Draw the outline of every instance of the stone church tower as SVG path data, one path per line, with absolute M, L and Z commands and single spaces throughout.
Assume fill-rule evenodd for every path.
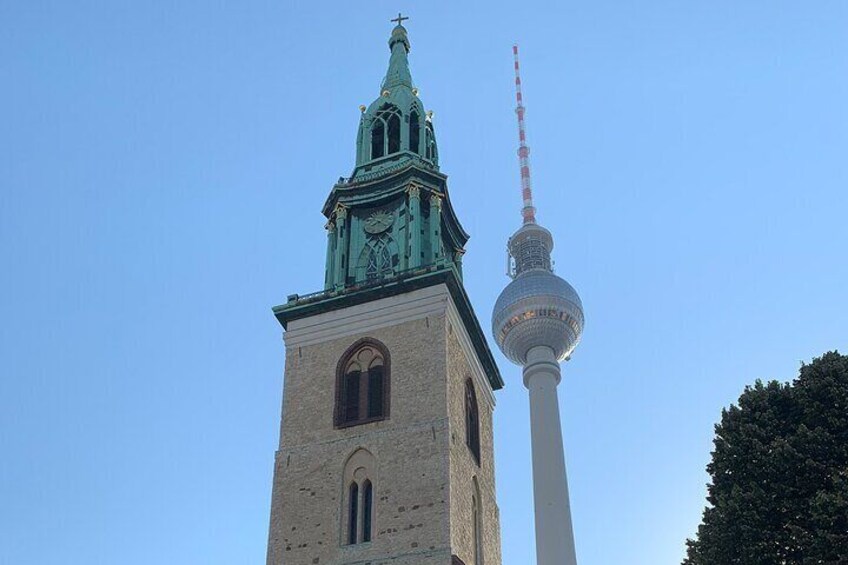
M 452 208 L 445 175 L 440 172 L 434 126 L 413 85 L 408 65 L 409 41 L 401 17 L 391 34 L 389 67 L 376 100 L 362 111 L 357 138 L 356 164 L 351 177 L 338 179 L 325 203 L 327 246 L 324 290 L 308 295 L 293 295 L 273 312 L 286 331 L 285 383 L 279 448 L 276 452 L 267 565 L 501 565 L 499 516 L 495 495 L 492 425 L 494 394 L 504 385 L 462 283 L 462 257 L 467 237 Z

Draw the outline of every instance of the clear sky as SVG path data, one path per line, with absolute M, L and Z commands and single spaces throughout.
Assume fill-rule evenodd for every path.
M 585 339 L 565 368 L 560 398 L 580 565 L 654 565 L 678 563 L 701 517 L 714 422 L 755 378 L 791 379 L 801 362 L 832 348 L 848 349 L 848 2 L 840 0 L 514 2 L 163 2 L 2 0 L 0 4 L 0 442 L 0 562 L 4 565 L 229 565 L 264 563 L 283 370 L 282 331 L 269 310 L 288 296 L 322 287 L 325 239 L 320 208 L 335 179 L 352 171 L 359 106 L 375 99 L 388 59 L 389 18 L 408 12 L 412 71 L 425 105 L 435 111 L 442 170 L 448 174 L 455 209 L 471 236 L 465 262 L 467 289 L 484 328 L 504 284 L 505 240 L 521 221 L 510 45 L 520 42 L 538 217 L 555 235 L 557 271 L 579 289 L 586 311 Z M 527 565 L 533 561 L 528 401 L 519 370 L 496 354 L 507 385 L 496 397 L 496 462 L 505 565 Z

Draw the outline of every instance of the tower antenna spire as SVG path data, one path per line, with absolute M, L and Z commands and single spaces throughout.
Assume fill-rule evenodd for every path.
M 519 142 L 518 154 L 519 158 L 523 204 L 522 212 L 523 222 L 525 224 L 535 223 L 535 208 L 533 204 L 531 177 L 529 159 L 529 148 L 526 144 L 525 111 L 522 94 L 520 72 L 518 45 L 514 43 L 513 47 L 516 95 L 516 111 L 518 124 Z

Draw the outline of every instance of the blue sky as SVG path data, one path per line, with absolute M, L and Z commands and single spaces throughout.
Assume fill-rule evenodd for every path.
M 376 98 L 388 58 L 389 17 L 408 12 L 413 76 L 428 108 L 435 110 L 442 169 L 448 176 L 456 211 L 471 237 L 465 262 L 467 288 L 484 328 L 504 284 L 505 240 L 521 221 L 510 45 L 519 41 L 539 220 L 555 234 L 557 270 L 582 294 L 587 320 L 584 340 L 565 369 L 560 395 L 578 553 L 582 565 L 678 563 L 700 519 L 713 429 L 722 409 L 756 378 L 791 379 L 802 361 L 833 348 L 848 349 L 848 196 L 848 4 L 843 1 L 623 1 L 490 3 L 454 2 L 50 2 L 0 1 L 0 259 L 0 564 L 232 565 L 263 562 L 282 385 L 283 344 L 270 307 L 322 286 L 325 242 L 320 208 L 334 180 L 351 172 L 359 105 Z M 507 385 L 497 396 L 496 455 L 505 565 L 533 562 L 528 400 L 517 369 L 497 354 Z

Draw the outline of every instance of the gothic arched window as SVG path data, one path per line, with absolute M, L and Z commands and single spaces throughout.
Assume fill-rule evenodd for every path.
M 358 341 L 342 356 L 337 368 L 336 390 L 335 427 L 342 428 L 382 420 L 389 416 L 389 408 L 390 360 L 387 348 L 378 341 L 368 337 Z
M 400 116 L 400 112 L 397 107 L 391 104 L 384 104 L 377 113 L 371 126 L 371 159 L 375 159 L 386 155 L 400 151 L 400 133 L 401 127 Z
M 466 442 L 474 458 L 478 465 L 480 464 L 480 444 L 479 417 L 477 399 L 472 380 L 470 378 L 466 380 L 465 389 L 465 412 Z
M 367 260 L 365 274 L 367 279 L 376 279 L 393 275 L 393 261 L 392 254 L 387 241 L 383 238 L 375 241 L 370 247 Z
M 376 459 L 369 451 L 363 448 L 359 448 L 349 456 L 345 464 L 342 477 L 344 488 L 342 502 L 341 544 L 348 545 L 371 542 L 375 530 L 376 518 L 375 495 Z

